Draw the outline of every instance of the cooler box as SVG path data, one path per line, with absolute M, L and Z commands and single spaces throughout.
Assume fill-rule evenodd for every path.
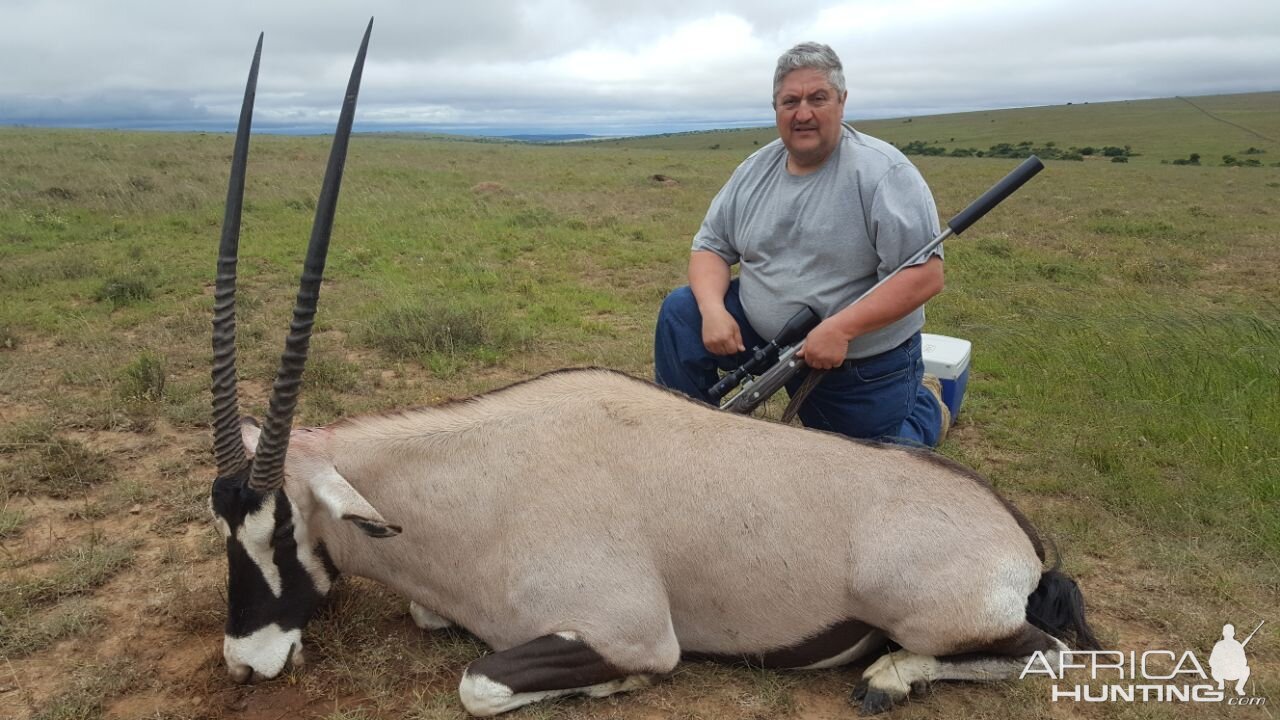
M 926 333 L 922 333 L 922 352 L 926 373 L 937 376 L 941 382 L 943 402 L 948 406 L 953 419 L 958 416 L 965 394 L 969 373 L 969 366 L 971 354 L 971 342 L 962 339 Z

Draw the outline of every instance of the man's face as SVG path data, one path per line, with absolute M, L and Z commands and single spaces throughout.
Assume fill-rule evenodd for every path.
M 825 72 L 816 69 L 800 68 L 785 75 L 775 100 L 776 121 L 780 136 L 790 155 L 790 167 L 793 171 L 810 172 L 817 169 L 836 147 L 839 141 L 844 110 L 845 94 L 838 93 L 829 83 Z

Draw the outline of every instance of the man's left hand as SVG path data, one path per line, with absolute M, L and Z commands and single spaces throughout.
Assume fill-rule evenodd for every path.
M 832 369 L 842 364 L 846 358 L 849 343 L 852 339 L 840 330 L 829 319 L 822 322 L 808 334 L 801 349 L 797 354 L 810 367 L 816 369 Z

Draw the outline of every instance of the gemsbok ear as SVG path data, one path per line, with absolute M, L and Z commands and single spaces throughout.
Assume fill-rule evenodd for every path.
M 259 439 L 261 435 L 261 428 L 256 420 L 251 417 L 246 416 L 241 418 L 240 423 L 241 436 L 246 455 L 251 458 L 255 455 Z
M 368 536 L 376 538 L 392 537 L 402 532 L 401 526 L 391 524 L 335 470 L 329 470 L 314 477 L 311 484 L 315 498 L 327 509 L 334 518 L 352 522 Z

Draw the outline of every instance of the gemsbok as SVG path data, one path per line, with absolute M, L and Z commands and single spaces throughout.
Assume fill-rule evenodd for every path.
M 621 373 L 595 369 L 562 370 L 460 402 L 346 420 L 324 427 L 291 430 L 372 22 L 358 52 L 331 151 L 290 330 L 263 426 L 239 417 L 235 365 L 235 285 L 241 208 L 261 36 L 252 63 L 236 139 L 218 263 L 214 319 L 213 420 L 217 474 L 211 493 L 211 508 L 227 544 L 228 578 L 224 657 L 231 676 L 239 681 L 273 678 L 301 658 L 302 630 L 341 572 L 384 582 L 409 600 L 412 617 L 424 628 L 460 625 L 493 648 L 466 668 L 458 691 L 467 712 L 484 717 L 548 698 L 577 694 L 597 697 L 644 686 L 686 657 L 782 668 L 826 668 L 862 661 L 891 649 L 868 666 L 853 696 L 863 712 L 882 712 L 933 680 L 1014 678 L 1037 650 L 1052 663 L 1067 641 L 1094 648 L 1078 586 L 1055 568 L 1046 570 L 1043 546 L 1027 520 L 978 475 L 931 452 L 858 441 L 717 410 Z

